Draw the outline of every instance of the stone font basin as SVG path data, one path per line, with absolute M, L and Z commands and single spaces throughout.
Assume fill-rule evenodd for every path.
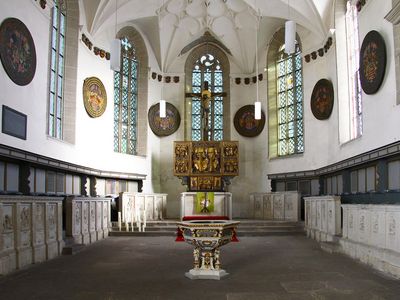
M 214 279 L 218 280 L 222 277 L 228 275 L 228 273 L 221 269 L 220 254 L 220 247 L 230 242 L 237 226 L 240 222 L 239 221 L 217 220 L 194 220 L 190 221 L 186 221 L 178 222 L 179 229 L 183 232 L 183 236 L 186 242 L 194 246 L 193 257 L 194 255 L 194 266 L 189 272 L 185 273 L 185 276 L 191 279 Z

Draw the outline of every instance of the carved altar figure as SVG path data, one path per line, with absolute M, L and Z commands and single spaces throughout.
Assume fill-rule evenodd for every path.
M 209 120 L 210 108 L 212 104 L 212 99 L 216 97 L 225 97 L 227 94 L 224 92 L 215 93 L 210 91 L 209 88 L 209 83 L 208 81 L 204 81 L 204 85 L 202 90 L 201 93 L 186 93 L 185 96 L 188 97 L 197 97 L 201 99 L 201 105 L 202 127 L 202 139 L 203 141 L 207 141 L 212 140 L 212 134 L 208 134 L 211 132 L 211 125 L 210 127 Z

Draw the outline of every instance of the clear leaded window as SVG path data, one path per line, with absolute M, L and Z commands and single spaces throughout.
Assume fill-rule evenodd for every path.
M 200 94 L 204 86 L 204 82 L 207 81 L 209 90 L 214 95 L 210 104 L 210 109 L 208 117 L 208 124 L 210 124 L 210 128 L 208 140 L 212 140 L 219 141 L 223 140 L 223 97 L 218 95 L 224 92 L 223 83 L 223 71 L 219 60 L 210 54 L 205 54 L 198 59 L 193 66 L 192 75 L 192 93 Z M 192 117 L 192 125 L 191 136 L 193 141 L 197 141 L 202 140 L 202 136 L 204 124 L 202 121 L 201 97 L 192 97 L 192 109 L 191 113 Z
M 284 54 L 284 45 L 279 50 L 276 63 L 277 77 L 277 87 L 278 91 L 277 95 L 278 121 L 278 155 L 282 156 L 305 152 L 304 151 L 303 124 L 303 99 L 302 76 L 302 59 L 299 45 L 297 44 L 295 53 L 290 55 Z
M 137 94 L 138 62 L 136 58 L 134 45 L 126 37 L 121 40 L 121 61 L 120 72 L 115 72 L 114 75 L 114 151 L 129 154 L 136 154 L 136 146 L 137 136 L 136 132 L 137 116 Z
M 346 21 L 347 51 L 348 73 L 349 92 L 350 130 L 350 138 L 353 139 L 362 136 L 362 98 L 359 68 L 359 59 L 360 51 L 358 25 L 358 11 L 356 6 L 349 1 L 347 2 Z
M 64 73 L 64 65 L 65 39 L 66 19 L 65 8 L 63 5 L 63 1 L 55 1 L 55 4 L 52 9 L 51 43 L 51 49 L 50 76 L 49 99 L 48 124 L 48 134 L 53 137 L 60 139 L 62 139 L 63 106 L 63 95 Z

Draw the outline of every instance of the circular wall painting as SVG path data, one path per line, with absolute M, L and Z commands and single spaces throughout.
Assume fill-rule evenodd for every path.
M 7 18 L 2 23 L 0 27 L 0 56 L 4 69 L 12 81 L 18 85 L 23 86 L 29 84 L 32 80 L 35 74 L 36 68 L 36 54 L 34 42 L 30 32 L 23 22 L 15 18 Z
M 334 92 L 332 82 L 326 79 L 320 79 L 314 87 L 311 97 L 311 109 L 313 114 L 317 119 L 322 120 L 328 119 L 330 116 L 333 108 L 334 100 Z
M 105 88 L 101 80 L 96 77 L 89 77 L 84 80 L 83 87 L 83 95 L 84 105 L 86 110 L 90 117 L 94 117 L 93 118 L 101 116 L 104 112 L 106 108 L 107 104 L 107 96 Z
M 373 30 L 368 33 L 365 37 L 362 44 L 360 52 L 360 78 L 361 84 L 363 91 L 367 94 L 373 94 L 377 92 L 382 84 L 385 72 L 386 64 L 386 48 L 384 40 L 381 35 L 377 31 Z
M 155 104 L 151 106 L 148 112 L 148 119 L 150 127 L 154 134 L 158 136 L 167 136 L 173 133 L 179 128 L 180 124 L 180 115 L 178 111 L 175 106 L 168 102 L 166 102 L 166 118 L 160 118 L 160 107 L 159 103 Z
M 245 105 L 239 109 L 236 113 L 234 117 L 234 125 L 237 132 L 243 136 L 248 137 L 254 137 L 260 134 L 264 128 L 265 122 L 265 115 L 263 111 L 262 112 L 260 120 L 256 120 L 254 115 L 255 113 L 255 105 Z

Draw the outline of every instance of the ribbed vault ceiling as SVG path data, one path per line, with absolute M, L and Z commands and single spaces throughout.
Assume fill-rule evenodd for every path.
M 91 36 L 96 37 L 107 31 L 114 30 L 117 22 L 117 28 L 127 24 L 131 24 L 138 27 L 146 36 L 154 52 L 159 65 L 168 73 L 183 48 L 203 35 L 205 31 L 208 31 L 231 51 L 232 55 L 230 59 L 238 66 L 242 73 L 254 73 L 255 59 L 255 39 L 257 16 L 261 16 L 258 34 L 258 50 L 260 51 L 267 46 L 275 32 L 282 27 L 287 19 L 295 20 L 297 24 L 297 30 L 302 38 L 308 38 L 318 45 L 323 43 L 327 36 L 332 23 L 333 11 L 333 0 L 145 0 L 80 0 L 81 18 L 81 25 L 84 25 Z

